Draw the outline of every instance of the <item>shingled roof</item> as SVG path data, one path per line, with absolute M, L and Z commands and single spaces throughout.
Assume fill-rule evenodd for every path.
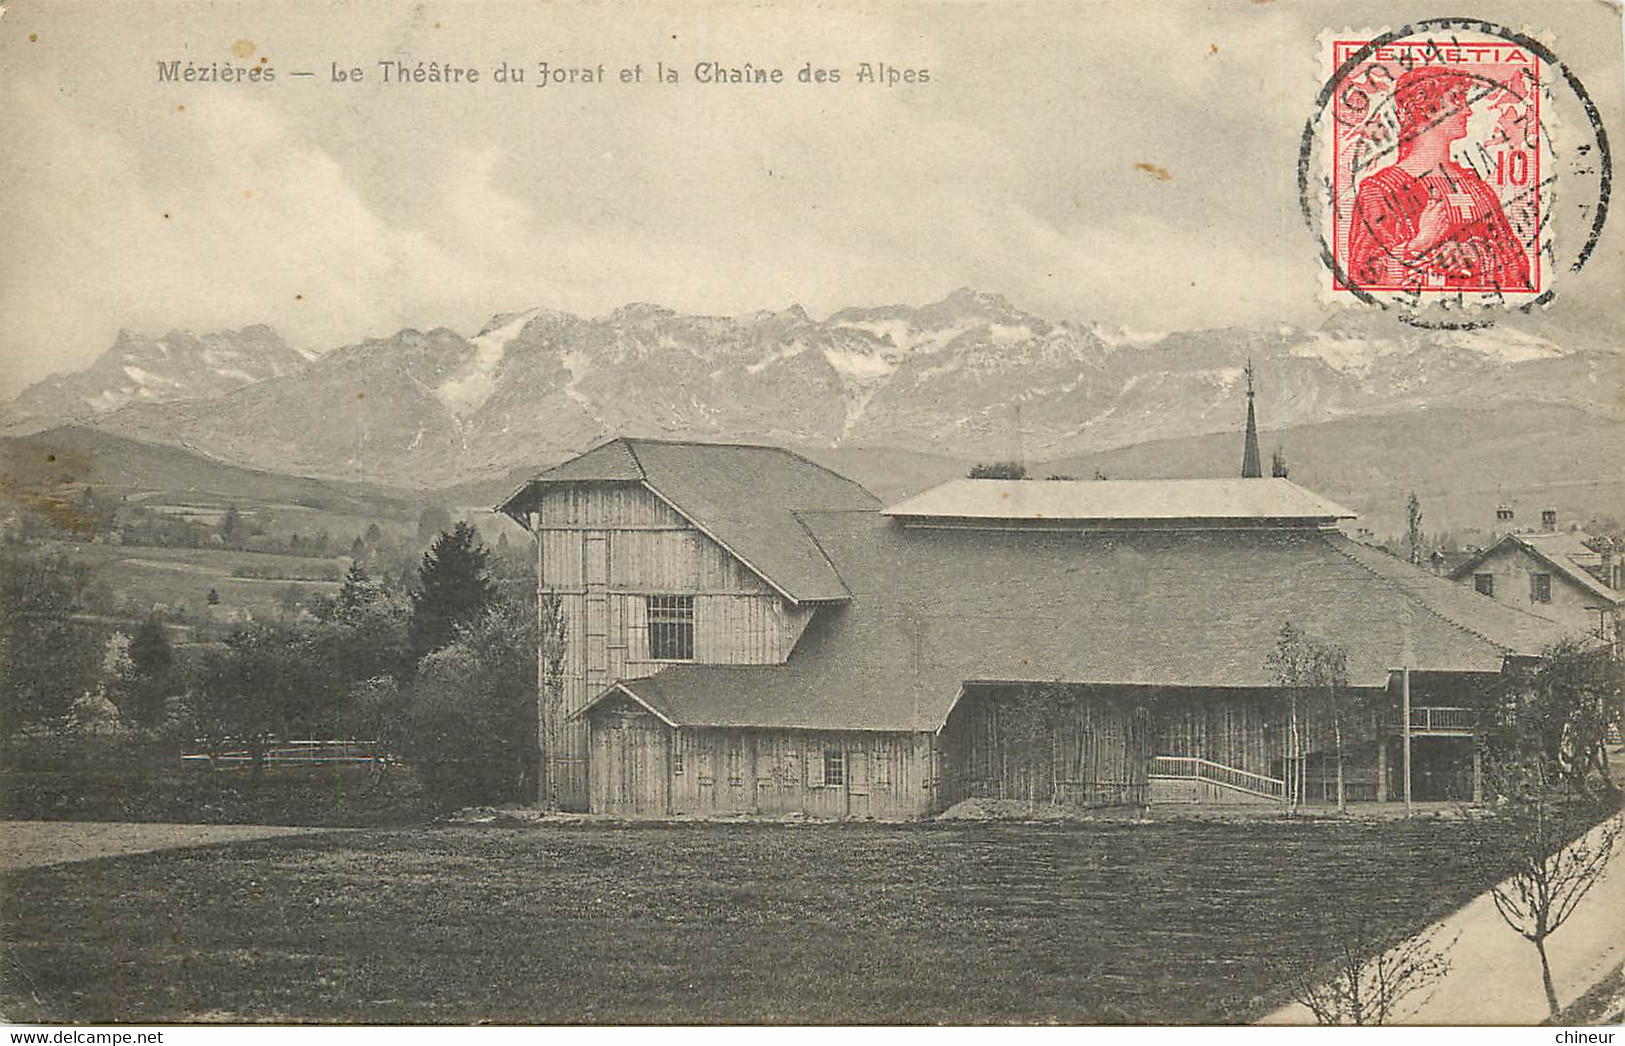
M 849 596 L 839 576 L 794 514 L 799 510 L 876 510 L 880 502 L 860 485 L 787 450 L 777 447 L 617 438 L 537 475 L 496 508 L 519 520 L 536 502 L 539 489 L 550 484 L 616 482 L 641 483 L 735 556 L 788 599 L 797 603 L 843 600 Z
M 868 730 L 935 730 L 942 726 L 966 683 L 1049 682 L 1208 688 L 1262 688 L 1274 685 L 1266 664 L 1285 620 L 1346 647 L 1351 685 L 1382 688 L 1398 666 L 1437 672 L 1499 672 L 1507 655 L 1532 655 L 1560 637 L 1560 625 L 1500 604 L 1325 529 L 1085 533 L 918 529 L 870 512 L 801 513 L 803 522 L 844 578 L 853 599 L 818 612 L 785 664 L 769 666 L 674 666 L 649 679 L 620 682 L 610 693 L 629 693 L 676 725 Z

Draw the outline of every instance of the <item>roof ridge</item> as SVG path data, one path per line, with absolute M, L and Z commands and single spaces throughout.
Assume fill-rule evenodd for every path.
M 816 535 L 803 519 L 799 510 L 792 509 L 788 511 L 792 518 L 807 536 L 820 555 L 828 565 L 849 599 L 856 599 L 851 587 L 847 584 L 838 566 L 830 556 Z M 850 511 L 866 511 L 864 510 L 846 510 Z
M 769 451 L 792 458 L 854 486 L 879 502 L 879 498 L 856 480 L 816 461 L 797 451 L 784 446 L 766 443 L 750 443 L 734 441 L 712 441 L 693 439 L 664 439 L 660 438 L 623 436 L 618 438 L 629 444 L 640 443 L 669 446 L 688 446 Z
M 643 482 L 648 483 L 648 474 L 641 461 L 631 440 L 625 437 L 617 437 L 612 442 L 619 442 L 623 444 L 637 471 L 643 478 Z
M 675 439 L 652 437 L 628 436 L 621 435 L 614 438 L 623 442 L 673 446 L 694 446 L 751 449 L 771 450 L 791 453 L 784 448 L 764 443 L 748 443 L 733 441 L 715 441 L 695 439 Z
M 1387 582 L 1402 594 L 1406 600 L 1418 606 L 1447 624 L 1507 654 L 1515 652 L 1511 648 L 1454 619 L 1414 594 L 1407 589 L 1363 562 L 1346 550 L 1325 539 L 1329 532 L 1322 532 L 1322 539 L 1326 546 L 1345 558 L 1373 577 Z M 1527 615 L 1542 621 L 1547 620 L 1531 615 Z M 1346 535 L 1341 535 L 1347 541 Z

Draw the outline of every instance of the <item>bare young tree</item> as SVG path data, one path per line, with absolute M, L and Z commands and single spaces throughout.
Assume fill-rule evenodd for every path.
M 1319 1025 L 1384 1025 L 1397 1015 L 1399 1004 L 1425 991 L 1425 995 L 1415 1001 L 1413 1008 L 1424 1004 L 1452 965 L 1448 954 L 1455 943 L 1455 937 L 1442 945 L 1436 944 L 1437 927 L 1431 928 L 1387 949 L 1356 928 L 1338 935 L 1337 953 L 1328 977 L 1324 969 L 1312 973 L 1296 972 L 1290 975 L 1294 999 L 1309 1009 Z
M 1347 653 L 1340 645 L 1309 636 L 1291 621 L 1286 621 L 1278 633 L 1277 645 L 1265 661 L 1277 684 L 1288 691 L 1289 713 L 1288 741 L 1290 748 L 1288 783 L 1289 808 L 1294 809 L 1303 799 L 1304 756 L 1300 718 L 1307 710 L 1302 706 L 1311 703 L 1328 714 L 1330 721 L 1336 770 L 1336 797 L 1339 811 L 1346 811 L 1345 765 L 1343 741 L 1344 722 L 1348 714 Z
M 1586 895 L 1607 874 L 1609 863 L 1622 832 L 1621 816 L 1616 813 L 1588 831 L 1571 838 L 1576 827 L 1575 818 L 1562 816 L 1543 796 L 1522 803 L 1519 831 L 1514 842 L 1515 871 L 1507 880 L 1491 889 L 1496 908 L 1507 924 L 1535 946 L 1540 956 L 1543 985 L 1551 1015 L 1556 1018 L 1560 1009 L 1548 958 L 1548 938 L 1567 922 Z

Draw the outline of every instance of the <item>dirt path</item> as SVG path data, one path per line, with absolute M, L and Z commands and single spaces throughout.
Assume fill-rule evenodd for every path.
M 184 824 L 25 821 L 0 821 L 0 871 L 168 849 L 326 831 L 333 829 L 247 825 L 198 825 Z
M 1457 936 L 1450 971 L 1427 1001 L 1413 1007 L 1394 1023 L 1414 1025 L 1537 1025 L 1549 1017 L 1536 948 L 1504 923 L 1489 893 L 1484 893 L 1444 920 L 1433 940 L 1444 943 Z M 1567 1007 L 1604 978 L 1625 956 L 1625 847 L 1615 848 L 1607 875 L 1586 896 L 1567 922 L 1547 940 L 1553 978 L 1560 1004 Z M 1291 1004 L 1262 1019 L 1261 1024 L 1314 1024 L 1313 1015 L 1302 1005 Z

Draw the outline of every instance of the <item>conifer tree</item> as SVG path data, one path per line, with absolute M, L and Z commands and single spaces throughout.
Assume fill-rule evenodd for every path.
M 419 571 L 417 589 L 412 593 L 411 646 L 415 659 L 443 647 L 454 638 L 458 626 L 473 625 L 497 592 L 488 572 L 489 550 L 482 546 L 477 529 L 465 521 L 458 521 L 450 531 L 443 531 L 424 555 Z

